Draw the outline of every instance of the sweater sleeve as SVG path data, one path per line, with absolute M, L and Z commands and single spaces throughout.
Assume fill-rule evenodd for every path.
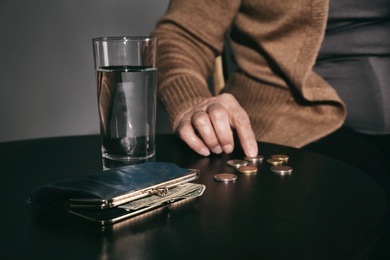
M 214 63 L 215 59 L 222 51 L 225 36 L 231 25 L 240 5 L 240 0 L 172 0 L 165 15 L 159 20 L 152 34 L 157 37 L 159 42 L 158 53 L 158 95 L 168 112 L 172 125 L 175 126 L 179 115 L 193 106 L 212 96 L 208 88 L 207 80 L 214 70 Z

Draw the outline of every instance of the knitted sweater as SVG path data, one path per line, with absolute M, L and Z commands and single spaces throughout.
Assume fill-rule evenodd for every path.
M 153 33 L 159 40 L 159 59 L 158 64 L 159 76 L 158 93 L 170 116 L 172 125 L 175 125 L 181 112 L 212 96 L 207 85 L 207 78 L 213 73 L 215 57 L 221 54 L 226 36 L 229 37 L 234 58 L 240 70 L 231 74 L 223 91 L 232 94 L 249 115 L 257 140 L 296 147 L 301 147 L 330 133 L 342 125 L 346 115 L 346 108 L 332 87 L 312 70 L 324 35 L 328 10 L 328 0 L 277 1 L 267 0 L 172 0 L 166 14 L 159 20 Z

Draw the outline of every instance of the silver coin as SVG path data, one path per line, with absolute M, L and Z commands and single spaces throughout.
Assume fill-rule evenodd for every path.
M 251 162 L 255 162 L 253 163 L 258 162 L 262 162 L 264 160 L 264 156 L 260 155 L 256 155 L 258 156 L 250 157 L 244 157 L 245 160 Z
M 236 180 L 237 178 L 238 177 L 234 174 L 226 173 L 222 173 L 214 175 L 214 180 L 218 181 L 219 182 L 232 182 Z
M 230 166 L 237 168 L 242 166 L 246 166 L 248 163 L 248 162 L 244 160 L 235 159 L 227 161 L 227 164 Z
M 284 175 L 291 174 L 293 169 L 292 167 L 285 165 L 276 165 L 278 166 L 273 166 L 271 167 L 271 171 L 275 173 L 276 174 L 280 175 Z

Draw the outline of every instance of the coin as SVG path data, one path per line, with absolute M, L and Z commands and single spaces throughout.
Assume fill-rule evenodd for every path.
M 227 164 L 233 167 L 237 168 L 242 166 L 246 166 L 248 163 L 247 161 L 236 159 L 231 160 L 227 161 Z
M 271 158 L 274 159 L 281 160 L 286 163 L 288 161 L 289 157 L 289 156 L 282 154 L 274 154 L 276 155 L 272 155 Z
M 264 156 L 260 155 L 252 157 L 246 157 L 244 158 L 246 161 L 255 162 L 253 163 L 258 162 L 262 162 L 264 158 Z
M 256 174 L 258 170 L 259 169 L 255 166 L 242 166 L 238 168 L 238 172 L 239 171 L 244 174 Z
M 236 180 L 237 178 L 238 177 L 234 174 L 226 173 L 222 173 L 214 175 L 214 180 L 221 182 L 231 182 Z
M 277 166 L 272 166 L 271 168 L 271 172 L 272 170 L 275 174 L 282 175 L 291 174 L 293 169 L 292 167 L 284 165 L 279 165 Z
M 283 161 L 278 159 L 268 159 L 267 162 L 275 166 L 280 165 L 284 164 L 283 163 Z

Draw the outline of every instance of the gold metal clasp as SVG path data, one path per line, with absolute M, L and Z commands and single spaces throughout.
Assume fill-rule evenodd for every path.
M 153 194 L 155 194 L 159 196 L 159 197 L 163 197 L 167 195 L 169 190 L 168 189 L 167 187 L 159 187 L 153 190 Z

